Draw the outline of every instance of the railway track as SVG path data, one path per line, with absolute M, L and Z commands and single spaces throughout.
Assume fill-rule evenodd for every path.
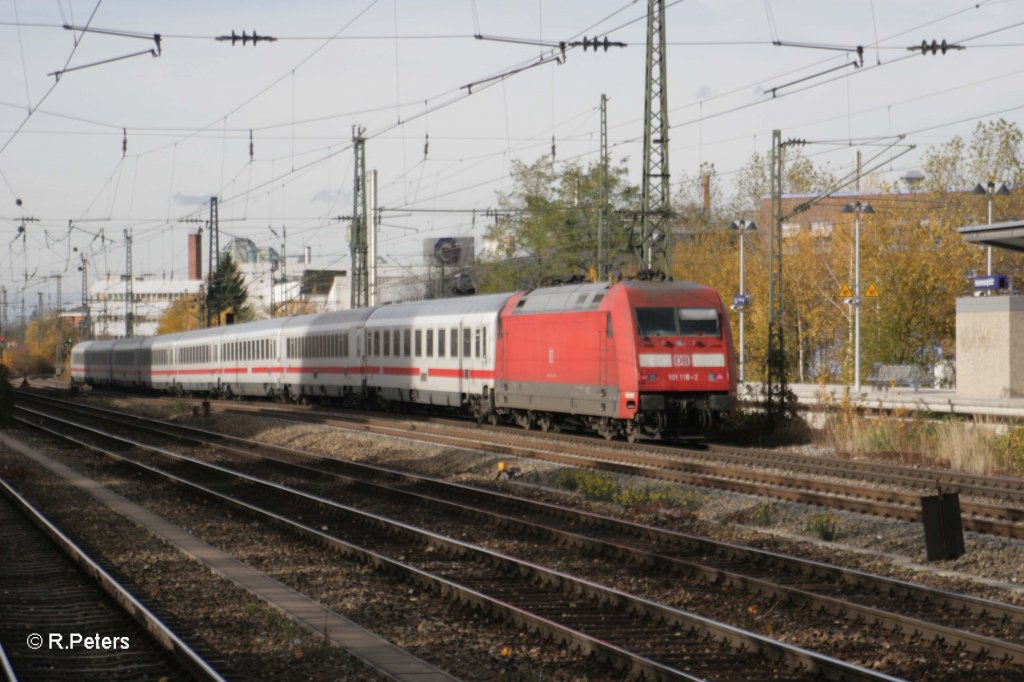
M 6 654 L 0 664 L 6 679 L 26 681 L 63 679 L 88 680 L 204 680 L 224 682 L 214 669 L 4 480 L 0 480 L 0 523 L 4 540 L 0 556 L 0 640 L 6 644 Z
M 537 565 L 258 478 L 150 446 L 133 443 L 131 456 L 92 444 L 85 446 L 193 491 L 287 527 L 300 534 L 371 563 L 460 602 L 464 602 L 609 660 L 615 666 L 654 678 L 677 679 L 795 680 L 800 679 L 889 680 L 894 678 L 657 603 Z M 144 456 L 162 461 L 160 469 L 136 460 Z M 94 437 L 117 438 L 87 427 Z M 71 436 L 78 443 L 85 445 L 84 438 Z
M 912 522 L 922 522 L 921 496 L 940 490 L 967 494 L 985 499 L 960 499 L 964 530 L 1024 540 L 1024 483 L 1010 479 L 944 472 L 833 459 L 817 464 L 814 457 L 786 454 L 773 461 L 771 453 L 715 447 L 710 453 L 647 444 L 603 443 L 592 438 L 548 433 L 541 436 L 505 428 L 468 429 L 464 423 L 447 420 L 409 423 L 386 417 L 302 411 L 235 404 L 218 408 L 225 413 L 257 414 L 433 443 L 552 462 L 772 498 Z M 800 473 L 829 478 L 812 478 Z
M 451 528 L 451 517 L 464 517 L 468 525 L 485 523 L 520 536 L 543 539 L 562 548 L 577 548 L 634 564 L 614 570 L 639 571 L 652 579 L 667 570 L 684 578 L 682 584 L 697 590 L 723 584 L 747 594 L 769 595 L 774 602 L 807 614 L 808 627 L 815 627 L 815 617 L 831 621 L 838 615 L 866 632 L 846 631 L 857 638 L 870 639 L 872 630 L 897 633 L 1012 665 L 1024 664 L 1024 609 L 757 550 L 720 543 L 476 489 L 371 466 L 350 463 L 147 420 L 107 412 L 104 418 L 117 420 L 137 437 L 142 429 L 152 429 L 157 438 L 170 438 L 218 446 L 220 464 L 253 476 L 268 477 L 304 489 L 307 494 L 328 496 L 343 488 L 346 503 L 430 527 Z

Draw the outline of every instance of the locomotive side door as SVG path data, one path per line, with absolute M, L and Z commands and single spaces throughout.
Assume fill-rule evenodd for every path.
M 596 331 L 598 348 L 597 356 L 598 360 L 598 380 L 600 393 L 604 394 L 608 386 L 608 345 L 610 340 L 611 320 L 609 312 L 605 311 L 598 316 L 599 323 Z

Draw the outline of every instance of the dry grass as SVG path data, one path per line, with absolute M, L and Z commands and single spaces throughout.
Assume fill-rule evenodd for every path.
M 919 464 L 979 474 L 1024 474 L 1024 429 L 1012 429 L 1000 435 L 995 421 L 984 417 L 966 419 L 924 417 L 916 413 L 900 412 L 882 416 L 861 415 L 845 398 L 827 418 L 824 428 L 816 435 L 822 444 L 852 456 L 887 455 L 887 459 L 909 464 Z

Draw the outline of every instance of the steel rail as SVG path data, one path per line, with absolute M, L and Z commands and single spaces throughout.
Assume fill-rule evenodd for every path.
M 18 682 L 18 678 L 2 645 L 0 642 L 0 670 L 3 674 L 3 679 L 7 682 Z
M 357 432 L 364 432 L 506 455 L 543 460 L 566 465 L 583 467 L 747 494 L 919 523 L 924 519 L 920 507 L 920 495 L 888 489 L 871 488 L 834 481 L 823 481 L 747 469 L 728 468 L 719 465 L 671 460 L 628 449 L 609 450 L 608 446 L 582 445 L 575 440 L 561 448 L 557 442 L 547 441 L 540 447 L 521 442 L 522 433 L 514 440 L 497 443 L 480 436 L 460 436 L 444 430 L 416 425 L 395 426 L 393 421 L 372 417 L 347 418 L 333 415 L 321 417 L 290 415 L 296 421 L 310 421 Z M 966 530 L 1024 540 L 1024 509 L 961 500 L 962 526 Z
M 834 589 L 837 584 L 860 588 L 867 587 L 877 593 L 896 595 L 913 604 L 937 604 L 951 615 L 964 612 L 1024 625 L 1024 608 L 932 588 L 760 550 L 721 543 L 551 505 L 373 465 L 342 461 L 289 447 L 271 445 L 183 425 L 129 415 L 100 408 L 72 406 L 74 413 L 96 414 L 116 423 L 129 423 L 161 435 L 199 444 L 213 445 L 225 451 L 287 467 L 289 472 L 321 477 L 325 474 L 370 489 L 373 495 L 389 495 L 471 513 L 498 525 L 543 534 L 570 545 L 591 547 L 620 555 L 639 563 L 660 563 L 687 574 L 727 581 L 748 590 L 782 596 L 857 620 L 878 623 L 937 641 L 956 642 L 967 650 L 986 653 L 990 657 L 1024 663 L 1024 646 L 957 627 L 952 627 L 889 609 L 881 609 L 815 592 L 813 586 L 805 589 L 786 586 L 717 566 L 697 563 L 662 553 L 666 547 L 695 546 L 703 553 L 742 555 L 744 559 L 729 564 L 780 565 L 790 574 L 814 574 L 823 581 L 819 588 Z M 643 537 L 653 542 L 654 550 L 607 540 L 493 511 L 495 506 L 570 519 L 576 527 L 597 525 L 614 530 L 630 538 Z M 447 497 L 438 497 L 373 482 L 366 477 L 393 478 L 427 488 Z M 302 464 L 266 453 L 270 451 L 317 465 Z M 449 498 L 461 496 L 475 498 L 478 506 Z
M 378 529 L 363 539 L 379 539 L 397 533 L 415 542 L 447 550 L 449 562 L 460 556 L 469 557 L 474 565 L 501 566 L 504 576 L 527 575 L 534 590 L 543 590 L 549 600 L 573 594 L 586 596 L 604 612 L 615 605 L 621 615 L 643 614 L 642 623 L 671 623 L 676 629 L 678 640 L 697 632 L 734 648 L 733 657 L 755 652 L 813 676 L 841 680 L 892 680 L 896 678 L 815 653 L 600 585 L 341 504 L 254 477 L 82 425 L 75 428 L 136 447 L 198 470 L 247 484 L 231 486 L 235 492 L 256 490 L 300 502 L 303 510 L 318 508 Z M 332 534 L 200 483 L 146 464 L 50 428 L 26 422 L 59 437 L 202 494 L 259 515 L 320 541 L 430 586 L 443 594 L 456 594 L 460 600 L 501 612 L 511 619 L 605 657 L 610 657 L 627 666 L 633 673 L 687 680 L 699 679 L 679 669 L 611 642 L 506 601 L 519 591 L 496 598 L 477 588 L 438 576 Z M 570 619 L 575 606 L 561 606 L 562 617 Z M 603 634 L 624 636 L 617 627 Z
M 177 662 L 197 679 L 213 682 L 225 682 L 224 678 L 196 652 L 63 532 L 6 481 L 0 478 L 0 492 L 35 526 L 57 546 L 84 574 L 90 578 L 121 607 L 122 611 L 142 627 L 159 646 L 170 653 Z

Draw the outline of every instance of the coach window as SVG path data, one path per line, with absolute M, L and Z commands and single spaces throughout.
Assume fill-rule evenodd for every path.
M 410 357 L 411 353 L 411 332 L 408 328 L 403 331 L 403 357 Z
M 455 358 L 459 356 L 458 341 L 458 331 L 455 327 L 449 330 L 449 344 L 451 357 Z
M 437 331 L 437 350 L 439 358 L 445 358 L 445 329 L 442 328 Z
M 415 357 L 422 357 L 422 330 L 415 330 Z
M 373 357 L 380 357 L 380 331 L 376 329 L 373 333 Z
M 392 355 L 395 357 L 400 357 L 402 352 L 401 349 L 401 334 L 399 329 L 394 329 L 392 335 L 392 340 L 393 344 L 392 351 Z
M 481 358 L 481 330 L 479 327 L 474 329 L 474 357 Z
M 391 343 L 391 330 L 384 330 L 383 335 L 383 353 L 384 357 L 390 357 Z
M 347 333 L 342 335 L 341 339 L 342 345 L 342 357 L 348 357 L 349 353 L 349 338 Z
M 471 353 L 472 347 L 471 343 L 472 333 L 471 329 L 467 328 L 463 328 L 463 334 L 462 355 L 465 359 L 471 357 Z
M 488 348 L 487 339 L 487 328 L 482 326 L 481 331 L 482 357 L 487 358 L 487 346 Z
M 429 328 L 426 332 L 426 357 L 431 358 L 433 357 L 434 335 L 434 330 Z

